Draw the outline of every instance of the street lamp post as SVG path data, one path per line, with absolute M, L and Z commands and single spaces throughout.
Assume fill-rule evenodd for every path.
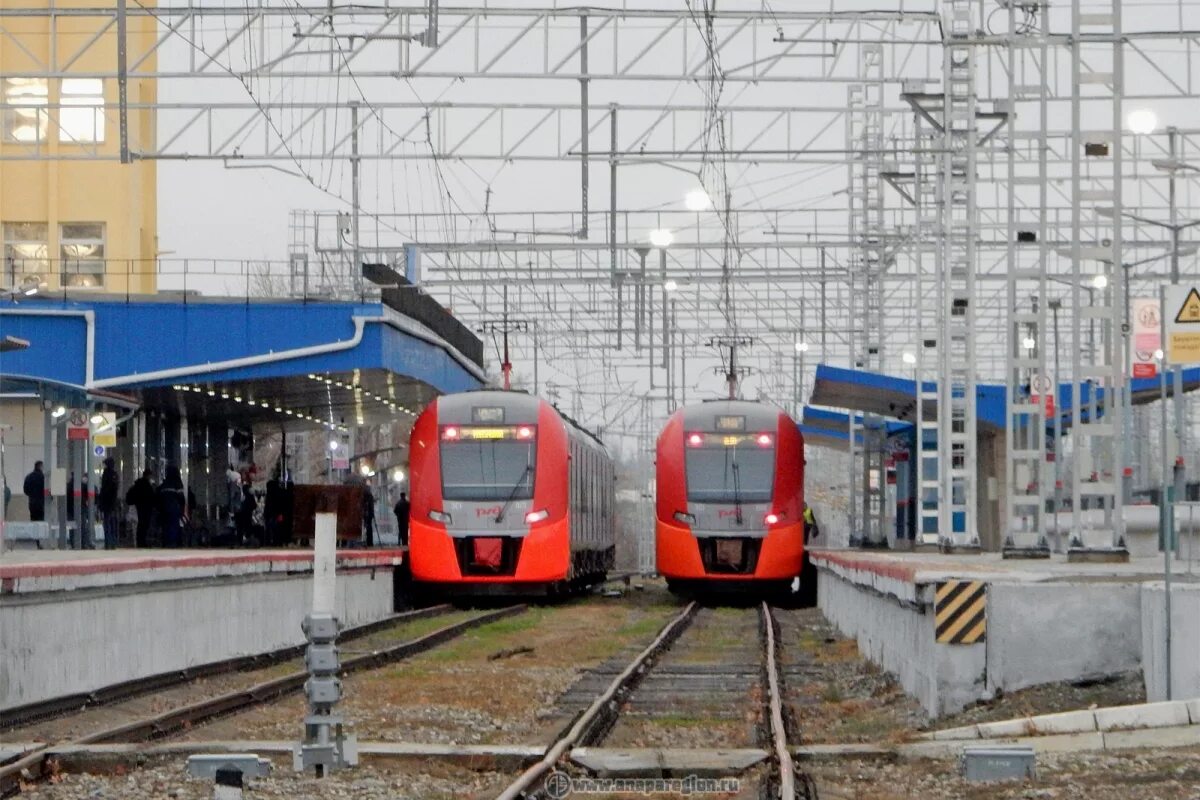
M 810 345 L 805 341 L 798 339 L 794 344 L 793 365 L 793 385 L 795 394 L 793 402 L 793 418 L 798 420 L 803 406 L 803 387 L 802 383 L 804 371 L 804 355 Z
M 1054 375 L 1051 390 L 1054 394 L 1055 409 L 1052 430 L 1052 437 L 1054 461 L 1054 488 L 1052 509 L 1055 526 L 1054 541 L 1056 551 L 1062 552 L 1062 535 L 1060 522 L 1061 504 L 1061 462 L 1062 414 L 1058 404 L 1058 389 L 1061 381 L 1060 354 L 1059 312 L 1062 306 L 1061 300 L 1053 299 L 1048 301 L 1048 306 L 1052 313 L 1054 336 Z

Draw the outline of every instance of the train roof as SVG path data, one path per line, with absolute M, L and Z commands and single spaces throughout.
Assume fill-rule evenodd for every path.
M 678 412 L 686 425 L 702 425 L 706 422 L 705 418 L 714 415 L 731 415 L 744 416 L 750 425 L 776 425 L 781 414 L 795 424 L 795 420 L 781 407 L 773 404 L 755 401 L 736 399 L 707 399 L 699 403 L 684 406 Z
M 481 395 L 489 395 L 489 401 L 514 409 L 531 410 L 541 405 L 548 405 L 557 413 L 567 426 L 590 440 L 603 449 L 607 450 L 602 440 L 594 433 L 566 414 L 555 405 L 540 397 L 531 394 L 523 390 L 508 390 L 487 387 L 458 393 L 442 395 L 437 398 L 435 402 L 467 405 L 478 402 Z

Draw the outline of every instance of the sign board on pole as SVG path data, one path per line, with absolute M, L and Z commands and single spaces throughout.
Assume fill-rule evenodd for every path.
M 1035 374 L 1030 381 L 1030 401 L 1034 404 L 1040 404 L 1044 400 L 1045 413 L 1046 417 L 1053 417 L 1055 410 L 1055 397 L 1053 377 L 1047 374 Z
M 93 448 L 93 452 L 96 457 L 101 458 L 105 457 L 106 451 L 106 447 L 102 445 L 95 445 Z
M 1157 362 L 1154 356 L 1155 351 L 1162 347 L 1161 334 L 1160 304 L 1158 298 L 1136 298 L 1131 301 L 1132 337 L 1131 356 L 1131 374 L 1133 378 L 1153 378 L 1157 376 Z
M 99 447 L 116 448 L 116 412 L 101 412 L 97 417 L 102 417 L 101 421 L 94 423 L 92 431 L 92 439 L 94 444 Z
M 90 425 L 87 412 L 83 409 L 71 409 L 68 414 L 67 427 L 67 437 L 69 441 L 87 441 L 90 435 Z
M 1163 318 L 1166 340 L 1166 358 L 1169 363 L 1178 366 L 1196 364 L 1200 364 L 1200 289 L 1195 285 L 1173 285 L 1164 288 L 1165 304 Z

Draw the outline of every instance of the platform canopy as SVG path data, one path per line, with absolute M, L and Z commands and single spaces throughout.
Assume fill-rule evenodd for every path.
M 414 416 L 435 395 L 479 388 L 484 382 L 481 343 L 446 312 L 418 320 L 385 302 L 251 302 L 201 298 L 40 298 L 0 304 L 0 334 L 29 342 L 28 347 L 0 355 L 0 373 L 7 382 L 21 380 L 25 386 L 66 386 L 87 394 L 110 393 L 135 400 L 144 407 L 201 420 L 208 417 L 236 424 L 276 421 L 331 428 L 375 423 Z
M 916 385 L 915 380 L 819 363 L 810 400 L 813 405 L 864 412 L 897 420 L 914 421 Z M 1005 428 L 1006 388 L 1002 385 L 980 383 L 976 387 L 978 425 L 982 430 L 999 431 Z M 1159 400 L 1160 384 L 1159 378 L 1138 378 L 1131 381 L 1133 404 L 1138 405 Z M 1064 428 L 1070 427 L 1072 420 L 1071 383 L 1065 382 L 1058 385 L 1057 408 L 1061 414 Z M 1184 369 L 1183 381 L 1185 393 L 1200 388 L 1200 368 Z M 1092 385 L 1085 383 L 1079 386 L 1084 419 L 1091 401 Z M 937 419 L 936 403 L 927 401 L 922 409 L 927 419 Z M 806 408 L 804 418 L 805 424 L 810 424 L 810 412 L 819 410 Z M 932 393 L 937 389 L 933 383 L 925 383 L 926 392 Z M 843 413 L 840 417 L 841 430 L 845 430 L 847 417 Z M 1168 381 L 1168 394 L 1174 394 Z M 1103 394 L 1101 390 L 1096 396 L 1102 400 Z
M 849 449 L 849 414 L 827 409 L 806 406 L 803 410 L 803 416 L 800 428 L 805 438 L 806 445 L 810 445 L 845 451 Z M 908 435 L 913 429 L 913 424 L 896 421 L 886 421 L 885 432 L 888 437 Z M 856 424 L 863 425 L 862 415 L 855 415 Z M 861 426 L 856 435 L 857 442 L 862 443 Z

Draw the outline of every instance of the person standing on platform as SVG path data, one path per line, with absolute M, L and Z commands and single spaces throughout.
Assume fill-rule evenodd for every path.
M 110 457 L 105 459 L 97 503 L 97 507 L 102 516 L 104 535 L 105 549 L 116 549 L 119 545 L 120 520 L 119 507 L 119 477 L 115 468 L 115 460 Z
M 264 503 L 264 522 L 266 541 L 266 545 L 270 547 L 276 547 L 282 544 L 281 530 L 283 522 L 283 510 L 284 492 L 282 484 L 278 477 L 274 477 L 266 483 Z
M 812 539 L 820 536 L 820 529 L 815 517 L 814 510 L 805 502 L 803 513 L 804 527 L 804 542 L 807 543 Z
M 157 492 L 160 518 L 163 535 L 163 547 L 176 548 L 180 546 L 182 538 L 182 525 L 187 503 L 179 467 L 172 465 L 168 465 L 165 478 Z
M 365 542 L 367 547 L 374 547 L 375 509 L 375 498 L 369 485 L 364 482 L 362 496 L 362 518 L 365 531 Z
M 152 473 L 147 468 L 129 490 L 126 495 L 125 501 L 127 505 L 136 509 L 137 517 L 137 524 L 135 540 L 136 547 L 143 548 L 149 545 L 148 537 L 152 516 L 156 502 L 156 491 L 151 479 Z
M 36 522 L 45 521 L 45 476 L 43 470 L 43 461 L 35 461 L 34 469 L 25 477 L 23 489 L 28 501 L 30 520 Z
M 81 545 L 83 549 L 95 549 L 94 524 L 91 513 L 92 501 L 90 493 L 90 484 L 88 475 L 84 474 L 80 484 L 80 506 L 79 529 L 81 533 Z
M 394 513 L 397 519 L 399 541 L 400 547 L 406 547 L 408 542 L 409 518 L 410 503 L 405 492 L 401 491 L 397 502 L 394 507 Z

